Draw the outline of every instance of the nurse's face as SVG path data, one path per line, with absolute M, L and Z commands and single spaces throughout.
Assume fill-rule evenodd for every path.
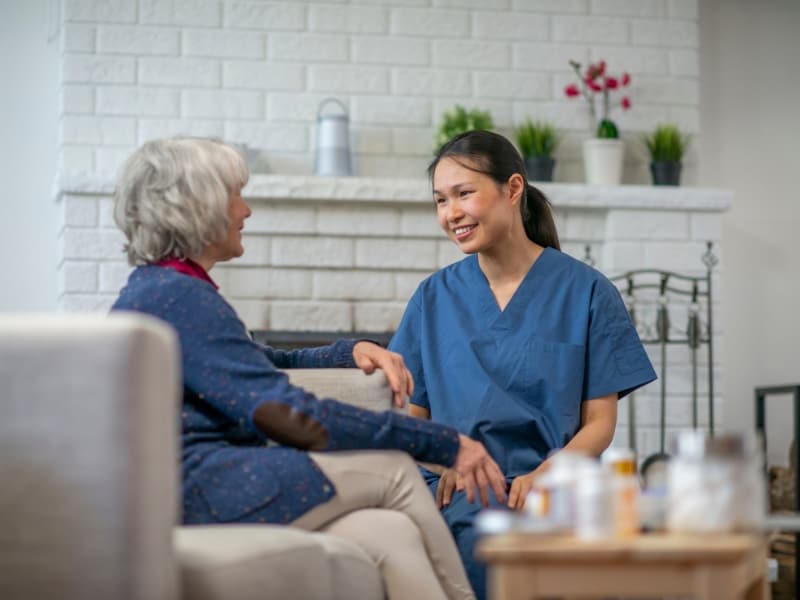
M 511 238 L 514 221 L 514 211 L 520 212 L 517 203 L 513 201 L 508 185 L 499 185 L 489 176 L 467 168 L 450 158 L 444 158 L 437 164 L 433 178 L 433 194 L 439 224 L 450 239 L 454 241 L 464 253 L 470 254 L 488 250 Z M 466 160 L 458 159 L 466 164 Z

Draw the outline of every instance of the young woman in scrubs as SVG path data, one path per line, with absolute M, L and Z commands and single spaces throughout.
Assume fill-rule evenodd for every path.
M 610 445 L 615 429 L 618 399 L 657 378 L 616 288 L 600 272 L 561 252 L 548 200 L 528 182 L 523 160 L 508 139 L 489 131 L 471 131 L 453 138 L 441 149 L 429 167 L 438 222 L 448 237 L 468 256 L 423 280 L 411 299 L 389 349 L 402 354 L 415 382 L 409 414 L 453 426 L 464 434 L 482 442 L 503 471 L 509 488 L 507 506 L 520 510 L 536 478 L 547 468 L 549 455 L 562 447 L 597 456 Z M 452 532 L 478 598 L 486 597 L 485 567 L 474 559 L 474 519 L 481 506 L 467 501 L 458 476 L 453 470 L 427 466 L 423 473 Z

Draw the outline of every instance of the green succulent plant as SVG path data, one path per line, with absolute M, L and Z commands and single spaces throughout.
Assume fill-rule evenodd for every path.
M 469 110 L 460 105 L 455 105 L 453 109 L 445 112 L 434 139 L 434 151 L 437 151 L 453 137 L 463 132 L 474 130 L 492 130 L 494 126 L 493 120 L 489 111 L 483 111 L 477 108 Z
M 539 121 L 534 122 L 527 118 L 516 130 L 516 140 L 523 158 L 551 158 L 560 141 L 560 137 L 554 126 L 550 123 Z
M 643 140 L 648 149 L 652 162 L 680 162 L 684 154 L 689 141 L 689 136 L 681 132 L 677 125 L 671 124 L 658 125 L 651 133 L 644 136 Z

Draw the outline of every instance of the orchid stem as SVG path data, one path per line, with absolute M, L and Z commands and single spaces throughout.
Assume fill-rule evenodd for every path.
M 582 95 L 583 95 L 589 105 L 591 121 L 590 126 L 590 132 L 593 136 L 597 132 L 592 129 L 596 128 L 597 120 L 594 98 L 589 95 L 586 83 L 580 72 L 580 63 L 571 60 L 570 64 L 574 70 L 580 82 Z M 606 113 L 607 111 L 607 105 L 606 107 Z

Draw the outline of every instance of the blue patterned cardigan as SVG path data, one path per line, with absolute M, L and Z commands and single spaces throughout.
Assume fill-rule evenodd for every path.
M 391 412 L 374 413 L 329 399 L 320 399 L 293 385 L 278 368 L 353 367 L 353 340 L 342 340 L 325 347 L 282 352 L 253 342 L 233 309 L 210 283 L 167 267 L 145 266 L 135 268 L 112 309 L 142 312 L 159 318 L 172 326 L 179 336 L 183 370 L 182 435 L 183 522 L 187 523 L 240 522 L 288 523 L 334 496 L 337 491 L 305 451 L 289 447 L 265 445 L 269 440 L 254 426 L 253 413 L 264 402 L 282 402 L 322 423 L 329 433 L 327 450 L 382 449 L 402 449 L 421 461 L 452 465 L 459 445 L 455 429 Z

